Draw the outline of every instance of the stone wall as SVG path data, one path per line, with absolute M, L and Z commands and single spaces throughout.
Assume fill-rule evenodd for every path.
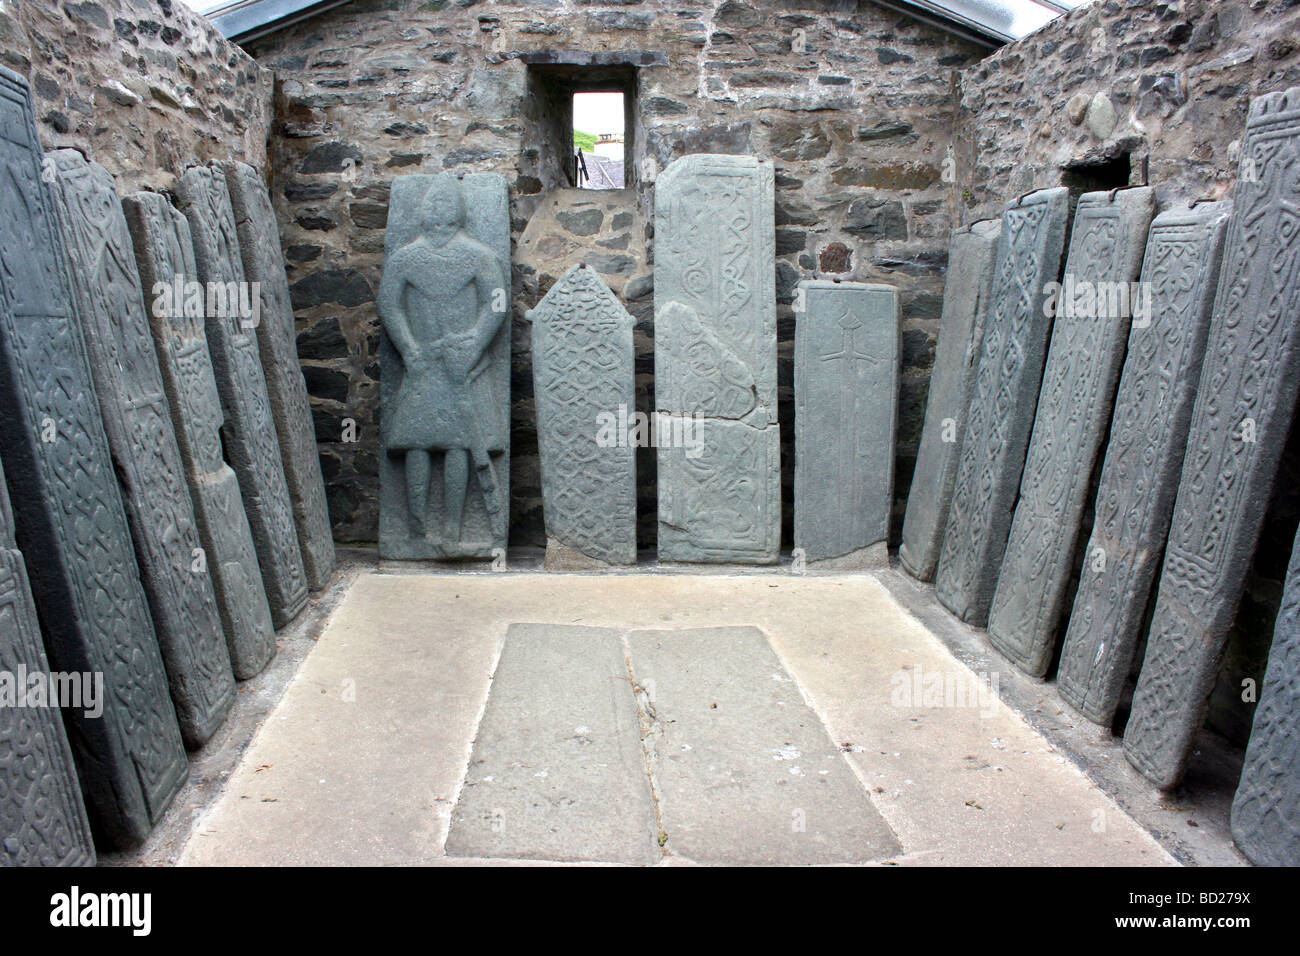
M 1160 208 L 1201 198 L 1230 198 L 1238 174 L 1238 151 L 1251 98 L 1300 83 L 1300 6 L 1293 0 L 1151 2 L 1146 0 L 1099 0 L 1055 21 L 1020 42 L 1005 47 L 961 73 L 954 141 L 961 222 L 994 215 L 1007 200 L 1033 189 L 1064 184 L 1079 189 L 1148 183 L 1155 187 Z M 1281 473 L 1211 706 L 1210 725 L 1243 745 L 1249 733 L 1254 704 L 1242 701 L 1244 679 L 1261 682 L 1291 547 L 1300 517 L 1300 434 L 1293 434 L 1284 455 Z
M 272 76 L 237 46 L 227 41 L 210 23 L 177 0 L 43 0 L 39 2 L 0 0 L 0 62 L 27 77 L 32 90 L 39 134 L 44 148 L 75 147 L 114 174 L 120 194 L 144 188 L 169 188 L 187 164 L 215 159 L 239 159 L 264 169 L 271 114 Z
M 1292 0 L 1154 2 L 1150 0 L 1098 0 L 1056 20 L 1020 42 L 1006 46 L 961 73 L 954 144 L 963 223 L 996 214 L 1007 200 L 1034 189 L 1057 185 L 1151 183 L 1161 208 L 1202 197 L 1223 198 L 1230 194 L 1237 173 L 1237 152 L 1251 97 L 1300 83 L 1300 7 Z
M 594 245 L 620 236 L 559 230 L 556 234 L 605 256 L 612 287 L 650 271 L 653 177 L 677 156 L 699 152 L 750 153 L 777 165 L 777 281 L 787 548 L 791 482 L 793 290 L 798 279 L 820 275 L 895 283 L 901 288 L 905 344 L 895 510 L 901 520 L 920 430 L 939 316 L 954 197 L 941 175 L 953 124 L 955 71 L 981 57 L 985 49 L 871 3 L 834 0 L 776 3 L 769 0 L 546 0 L 472 3 L 465 0 L 358 0 L 251 43 L 249 50 L 278 76 L 271 173 L 300 329 L 299 346 L 309 382 L 336 535 L 343 540 L 374 541 L 377 527 L 378 325 L 373 300 L 380 274 L 388 187 L 396 175 L 422 171 L 500 171 L 509 181 L 515 245 L 535 212 L 565 186 L 563 105 L 572 89 L 590 83 L 625 84 L 633 99 L 629 163 L 639 236 L 627 246 L 627 263 Z M 544 269 L 545 259 L 515 248 L 512 545 L 543 545 L 526 312 L 560 273 Z M 628 305 L 637 317 L 638 402 L 652 402 L 650 302 L 644 280 Z M 640 457 L 641 547 L 654 546 L 653 455 Z

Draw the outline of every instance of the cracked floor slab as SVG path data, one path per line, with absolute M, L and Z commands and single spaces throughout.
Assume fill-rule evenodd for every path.
M 650 707 L 654 732 L 646 738 L 665 845 L 674 854 L 701 864 L 796 864 L 859 863 L 894 856 L 902 848 L 849 764 L 759 629 L 750 627 L 633 631 L 628 637 L 630 668 Z
M 510 625 L 479 727 L 463 785 L 452 816 L 446 851 L 449 856 L 650 864 L 659 860 L 656 817 L 641 745 L 641 725 L 619 631 L 613 629 L 541 624 Z
M 873 574 L 799 576 L 782 573 L 574 575 L 517 572 L 498 574 L 368 572 L 360 575 L 214 802 L 197 823 L 180 859 L 186 864 L 470 864 L 525 861 L 447 855 L 448 832 L 505 635 L 511 624 L 522 622 L 607 628 L 620 631 L 753 627 L 761 630 L 793 686 L 865 783 L 866 798 L 887 823 L 902 847 L 883 864 L 1168 865 L 1175 861 L 1154 838 L 995 694 L 978 693 L 980 675 L 957 659 L 939 639 L 899 604 Z M 972 689 L 961 706 L 904 692 L 936 679 Z M 734 680 L 738 694 L 754 682 L 702 648 L 691 667 L 712 667 L 718 681 Z M 663 863 L 688 862 L 669 838 Z

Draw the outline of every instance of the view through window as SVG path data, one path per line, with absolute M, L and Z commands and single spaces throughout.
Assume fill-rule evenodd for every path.
M 574 153 L 577 163 L 577 182 L 580 187 L 592 189 L 617 189 L 625 186 L 624 167 L 625 127 L 624 95 L 620 92 L 583 92 L 573 94 L 573 127 Z

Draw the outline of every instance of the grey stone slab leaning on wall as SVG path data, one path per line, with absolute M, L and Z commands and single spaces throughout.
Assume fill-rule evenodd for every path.
M 376 306 L 385 331 L 381 349 L 380 557 L 400 559 L 503 558 L 507 540 L 509 503 L 510 331 L 510 224 L 506 181 L 498 174 L 397 176 L 391 188 L 383 273 Z
M 655 377 L 657 410 L 662 413 L 658 449 L 658 552 L 664 561 L 770 564 L 777 562 L 780 543 L 780 441 L 777 420 L 776 341 L 774 270 L 774 173 L 770 164 L 745 156 L 698 154 L 678 158 L 658 178 L 655 189 Z M 692 440 L 678 442 L 664 436 L 666 428 Z
M 581 263 L 571 268 L 526 315 L 532 323 L 532 360 L 544 513 L 548 541 L 545 566 L 558 569 L 634 564 L 636 560 L 636 486 L 634 434 L 629 423 L 635 412 L 633 320 L 593 268 Z
M 1085 194 L 1078 199 L 1062 285 L 1057 297 L 1052 333 L 1017 503 L 988 622 L 989 637 L 994 646 L 1025 672 L 1041 678 L 1050 666 L 1091 478 L 1109 423 L 1131 321 L 1131 283 L 1139 277 L 1154 204 L 1154 191 L 1148 187 Z
M 50 673 L 23 558 L 15 543 L 13 518 L 3 472 L 0 468 L 0 866 L 94 865 L 96 857 L 71 752 L 57 706 L 26 706 L 28 675 Z
M 879 568 L 888 566 L 888 537 L 893 498 L 894 444 L 901 349 L 898 292 L 893 286 L 805 279 L 797 285 L 794 366 L 795 415 L 794 544 L 808 564 L 840 568 Z
M 1240 780 L 1231 809 L 1231 831 L 1238 846 L 1256 865 L 1300 867 L 1300 535 L 1291 558 L 1269 658 Z
M 931 581 L 936 570 L 959 460 L 960 442 L 976 376 L 993 279 L 993 272 L 1001 224 L 999 220 L 982 220 L 952 234 L 939 335 L 928 390 L 925 417 L 903 525 L 899 559 L 905 570 L 920 581 Z
M 308 395 L 297 352 L 294 315 L 279 237 L 279 229 L 264 181 L 254 168 L 242 162 L 221 162 L 216 165 L 224 175 L 237 225 L 240 249 L 247 281 L 259 283 L 261 299 L 260 321 L 256 331 L 263 371 L 282 456 L 284 473 L 292 506 L 308 587 L 319 591 L 328 581 L 335 564 L 334 544 Z
M 303 608 L 307 599 L 306 577 L 274 419 L 250 313 L 255 300 L 245 280 L 235 219 L 223 176 L 209 167 L 192 167 L 184 173 L 174 188 L 179 207 L 189 222 L 198 278 L 210 300 L 205 311 L 207 341 L 224 414 L 221 432 L 230 464 L 238 478 L 275 627 L 283 627 Z M 237 292 L 238 308 L 232 305 L 229 291 L 224 304 L 214 295 L 223 288 Z
M 111 175 L 75 150 L 47 152 L 45 162 L 51 171 L 53 204 L 67 250 L 73 310 L 79 322 L 140 569 L 182 734 L 190 747 L 202 745 L 221 724 L 233 703 L 235 690 L 229 654 L 162 383 L 128 229 Z
M 942 604 L 967 623 L 984 626 L 1002 562 L 1034 416 L 1052 321 L 1044 309 L 1050 295 L 1049 284 L 1058 280 L 1069 217 L 1068 189 L 1059 187 L 1034 192 L 1010 204 L 1003 216 L 991 296 L 977 372 L 966 419 L 953 495 L 936 574 L 936 593 Z
M 102 714 L 72 707 L 63 712 L 89 810 L 103 838 L 115 846 L 130 846 L 143 840 L 188 776 L 188 765 L 115 477 L 81 334 L 71 311 L 66 258 L 42 175 L 42 162 L 26 80 L 0 67 L 0 335 L 0 445 L 4 447 L 7 482 L 18 524 L 16 540 L 25 555 L 52 668 L 92 681 L 100 674 Z
M 259 673 L 275 654 L 275 636 L 271 613 L 237 477 L 223 457 L 220 433 L 223 414 L 204 329 L 205 313 L 200 288 L 197 300 L 186 294 L 186 285 L 198 281 L 187 220 L 163 195 L 143 192 L 124 198 L 123 207 L 131 233 L 142 287 L 150 292 L 170 290 L 170 310 L 147 309 L 155 353 L 172 421 L 184 478 L 187 483 L 235 677 L 243 681 Z
M 1300 198 L 1295 171 L 1300 164 L 1300 86 L 1256 98 L 1251 102 L 1207 346 L 1146 651 L 1124 740 L 1126 756 L 1141 773 L 1162 788 L 1174 787 L 1182 777 L 1207 706 L 1259 536 L 1300 389 L 1300 232 L 1295 228 L 1294 207 Z
M 1176 207 L 1155 217 L 1149 232 L 1141 281 L 1150 294 L 1150 317 L 1132 325 L 1095 504 L 1095 516 L 1069 618 L 1057 678 L 1059 693 L 1078 711 L 1096 724 L 1111 724 L 1130 670 L 1168 531 L 1199 379 L 1231 202 Z

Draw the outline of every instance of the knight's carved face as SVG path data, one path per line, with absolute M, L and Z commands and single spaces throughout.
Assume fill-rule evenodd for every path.
M 463 225 L 463 210 L 458 191 L 454 187 L 442 188 L 432 187 L 424 201 L 423 222 L 426 235 L 434 245 L 441 246 L 451 239 Z

